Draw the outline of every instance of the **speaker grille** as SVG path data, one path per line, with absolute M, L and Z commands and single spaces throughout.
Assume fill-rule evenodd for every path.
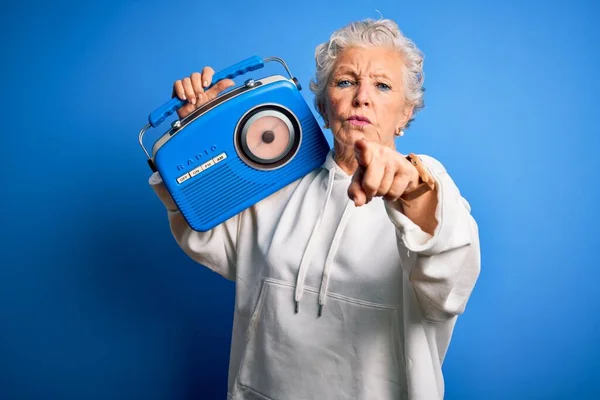
M 234 152 L 228 155 L 226 161 L 215 165 L 194 178 L 195 182 L 191 183 L 174 196 L 174 200 L 179 204 L 182 212 L 191 225 L 204 225 L 223 220 L 223 216 L 231 213 L 232 209 L 238 209 L 242 204 L 247 203 L 245 208 L 285 186 L 302 176 L 300 170 L 313 169 L 320 166 L 328 150 L 323 144 L 321 132 L 316 132 L 317 127 L 310 116 L 300 121 L 304 129 L 301 147 L 294 159 L 287 166 L 271 171 L 260 171 L 249 167 Z

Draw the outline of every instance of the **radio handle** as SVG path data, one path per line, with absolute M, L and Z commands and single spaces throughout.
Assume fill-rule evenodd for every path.
M 213 77 L 211 85 L 205 89 L 207 90 L 219 81 L 225 79 L 232 79 L 245 73 L 259 69 L 264 66 L 264 60 L 257 56 L 252 56 L 216 73 Z M 156 127 L 162 123 L 166 118 L 183 106 L 187 102 L 176 97 L 175 97 L 154 111 L 149 116 L 149 122 L 152 127 Z
M 205 89 L 208 90 L 219 81 L 225 79 L 232 79 L 248 72 L 263 68 L 265 62 L 276 61 L 282 64 L 291 79 L 294 79 L 290 70 L 285 62 L 281 58 L 275 57 L 267 57 L 263 59 L 258 56 L 252 56 L 248 58 L 230 66 L 225 69 L 218 72 L 214 75 L 211 84 Z M 149 123 L 143 127 L 138 136 L 139 143 L 150 161 L 151 158 L 144 146 L 142 140 L 145 133 L 150 127 L 157 127 L 168 117 L 188 102 L 174 97 L 151 113 L 148 118 Z

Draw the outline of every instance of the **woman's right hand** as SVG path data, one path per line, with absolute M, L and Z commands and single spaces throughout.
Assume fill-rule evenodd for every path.
M 204 91 L 212 82 L 214 71 L 211 67 L 207 66 L 200 72 L 194 72 L 188 77 L 176 81 L 173 85 L 172 97 L 177 97 L 182 100 L 188 100 L 177 112 L 180 119 L 188 115 L 197 108 L 217 97 L 219 93 L 234 85 L 234 81 L 230 79 L 224 79 L 218 82 L 208 90 Z

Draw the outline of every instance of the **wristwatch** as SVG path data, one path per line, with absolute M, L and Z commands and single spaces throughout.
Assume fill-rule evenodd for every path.
M 403 194 L 400 198 L 406 206 L 405 201 L 409 201 L 417 198 L 429 191 L 435 189 L 435 180 L 428 171 L 424 164 L 422 162 L 421 158 L 414 154 L 415 153 L 411 153 L 405 158 L 409 161 L 414 165 L 417 170 L 419 174 L 419 184 L 417 188 L 409 192 Z

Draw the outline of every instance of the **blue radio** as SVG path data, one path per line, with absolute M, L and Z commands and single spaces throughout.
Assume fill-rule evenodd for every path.
M 223 222 L 322 165 L 330 148 L 319 125 L 300 92 L 301 88 L 284 61 L 276 57 L 262 58 L 255 56 L 239 62 L 215 74 L 211 86 L 223 79 L 236 77 L 261 68 L 269 61 L 277 61 L 283 65 L 290 77 L 275 75 L 255 80 L 249 79 L 242 85 L 225 92 L 200 107 L 184 118 L 173 123 L 167 132 L 155 141 L 150 155 L 143 143 L 143 136 L 150 127 L 155 128 L 186 103 L 175 97 L 149 115 L 149 123 L 139 132 L 139 142 L 147 157 L 151 170 L 159 172 L 176 205 L 190 226 L 197 231 L 206 231 Z

